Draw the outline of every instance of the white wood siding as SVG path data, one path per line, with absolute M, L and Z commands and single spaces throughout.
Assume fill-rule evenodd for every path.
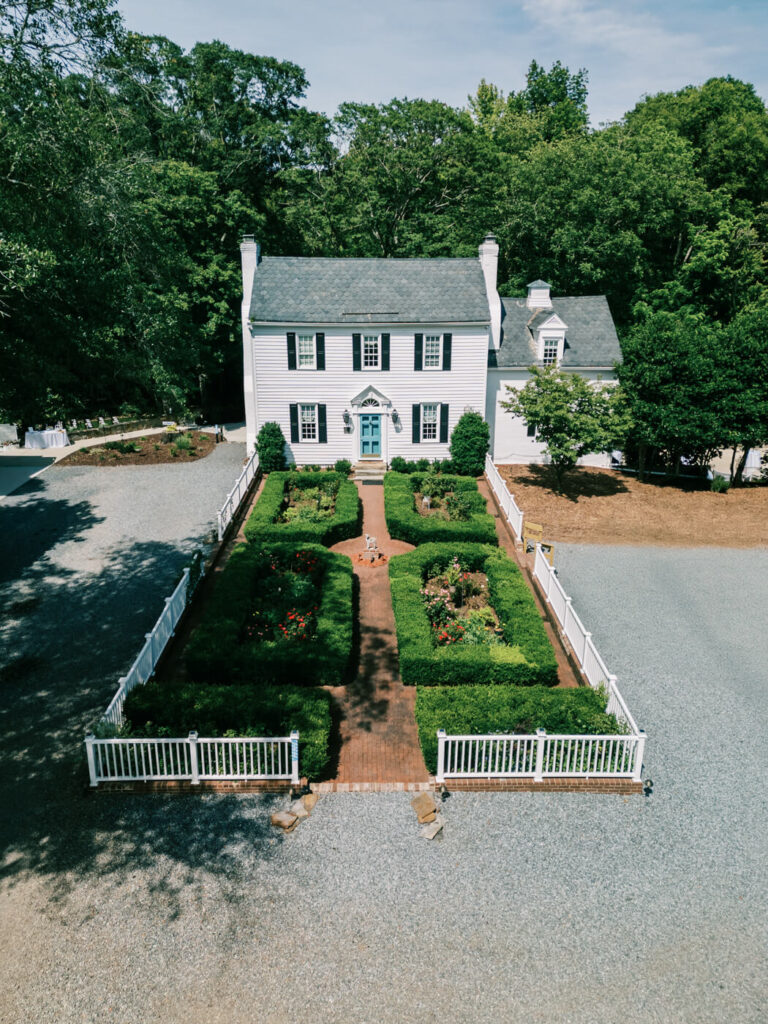
M 521 389 L 530 377 L 528 370 L 492 369 L 488 371 L 485 416 L 490 426 L 492 439 L 491 454 L 494 462 L 501 464 L 510 463 L 545 463 L 547 460 L 541 443 L 527 436 L 527 425 L 521 417 L 515 417 L 500 405 L 508 398 L 507 386 Z M 578 464 L 590 466 L 610 466 L 610 456 L 596 453 L 580 459 Z M 614 372 L 591 373 L 587 371 L 579 371 L 586 379 L 593 380 L 599 379 L 606 383 L 616 380 Z
M 247 416 L 256 433 L 264 422 L 278 421 L 286 438 L 288 460 L 300 464 L 330 465 L 340 458 L 356 463 L 360 458 L 358 418 L 352 415 L 353 431 L 345 434 L 343 411 L 354 412 L 350 400 L 371 385 L 392 401 L 391 409 L 369 410 L 382 413 L 382 457 L 388 462 L 397 455 L 408 459 L 449 457 L 449 443 L 430 442 L 412 443 L 412 405 L 418 403 L 449 404 L 448 438 L 460 417 L 468 407 L 483 414 L 486 402 L 488 328 L 440 325 L 324 327 L 321 323 L 315 328 L 299 328 L 294 325 L 251 328 L 255 386 Z M 328 443 L 291 443 L 289 411 L 290 403 L 321 403 L 326 404 Z M 288 370 L 286 332 L 303 333 L 325 332 L 326 370 Z M 390 334 L 390 370 L 352 370 L 353 334 Z M 452 334 L 451 370 L 414 370 L 414 334 Z M 389 413 L 397 411 L 399 421 L 395 426 Z

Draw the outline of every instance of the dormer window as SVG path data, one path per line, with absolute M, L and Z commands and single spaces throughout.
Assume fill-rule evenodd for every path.
M 543 342 L 542 362 L 546 366 L 553 365 L 557 365 L 558 361 L 560 342 L 558 338 L 550 338 L 544 337 Z
M 538 346 L 538 360 L 545 366 L 556 366 L 562 361 L 565 347 L 565 337 L 568 326 L 558 317 L 556 313 L 552 313 L 545 321 L 539 325 L 537 338 Z

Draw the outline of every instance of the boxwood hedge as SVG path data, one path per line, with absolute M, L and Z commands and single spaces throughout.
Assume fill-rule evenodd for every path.
M 123 731 L 132 735 L 185 737 L 193 729 L 202 737 L 237 736 L 288 736 L 293 729 L 299 730 L 299 765 L 301 774 L 313 780 L 324 777 L 329 761 L 329 740 L 332 722 L 329 694 L 323 690 L 295 686 L 257 687 L 245 684 L 218 686 L 195 682 L 154 681 L 135 688 L 127 697 L 124 710 L 128 725 Z
M 355 483 L 340 473 L 330 471 L 320 472 L 271 472 L 244 528 L 245 535 L 248 540 L 260 543 L 275 541 L 314 542 L 330 546 L 342 540 L 359 536 L 362 529 L 362 507 Z M 299 520 L 283 523 L 277 522 L 287 491 L 292 487 L 308 488 L 319 487 L 333 479 L 339 481 L 339 488 L 336 498 L 334 515 L 328 519 L 318 522 Z
M 229 559 L 206 607 L 204 620 L 193 632 L 185 653 L 188 677 L 212 683 L 259 682 L 339 685 L 349 670 L 353 633 L 353 573 L 350 559 L 316 544 L 270 544 L 266 547 L 248 544 L 237 546 Z M 308 641 L 275 640 L 255 642 L 241 641 L 243 630 L 260 580 L 265 552 L 273 552 L 282 557 L 289 557 L 299 551 L 314 553 L 319 560 L 321 600 L 316 616 L 316 637 Z
M 558 681 L 556 657 L 532 594 L 515 563 L 500 549 L 478 544 L 424 544 L 412 552 L 391 558 L 389 565 L 390 582 L 399 650 L 401 676 L 405 684 L 458 685 L 475 683 L 555 686 Z M 444 570 L 455 555 L 473 572 L 485 572 L 488 577 L 490 600 L 504 629 L 504 644 L 435 646 L 421 591 L 427 578 Z
M 436 517 L 424 517 L 416 509 L 414 494 L 421 489 L 424 474 L 404 474 L 390 471 L 384 477 L 385 514 L 388 529 L 391 537 L 417 545 L 432 542 L 450 541 L 475 542 L 494 545 L 498 543 L 494 518 L 487 512 L 485 500 L 479 492 L 474 478 L 451 475 L 440 476 L 441 483 L 454 492 L 465 494 L 470 500 L 470 518 L 466 521 L 446 521 Z
M 524 688 L 473 685 L 460 687 L 418 687 L 415 710 L 421 747 L 429 772 L 436 772 L 437 746 L 437 729 L 444 729 L 449 735 L 513 733 L 532 734 L 540 727 L 551 733 L 578 734 L 618 734 L 626 731 L 606 710 L 607 698 L 605 693 L 588 687 L 554 690 L 539 686 Z

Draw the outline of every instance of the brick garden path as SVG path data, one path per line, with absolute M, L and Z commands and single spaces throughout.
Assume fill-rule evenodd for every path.
M 354 570 L 359 582 L 359 619 L 360 655 L 357 675 L 348 685 L 329 688 L 341 713 L 338 770 L 334 783 L 337 788 L 361 784 L 428 783 L 429 777 L 420 749 L 414 713 L 415 687 L 404 687 L 399 674 L 396 633 L 386 564 L 376 567 L 354 563 Z M 363 536 L 339 543 L 330 549 L 354 557 L 364 550 L 366 533 L 377 538 L 378 549 L 387 556 L 411 551 L 413 546 L 391 538 L 385 526 L 383 484 L 358 482 L 357 486 L 363 502 Z

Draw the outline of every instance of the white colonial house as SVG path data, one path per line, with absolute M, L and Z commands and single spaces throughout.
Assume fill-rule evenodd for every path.
M 593 379 L 613 379 L 613 364 L 621 358 L 619 344 L 605 297 L 551 298 L 549 285 L 539 280 L 529 286 L 527 300 L 503 299 L 497 293 L 498 244 L 491 234 L 479 246 L 479 258 L 389 259 L 261 257 L 259 246 L 250 235 L 242 242 L 244 385 L 248 450 L 252 452 L 259 429 L 266 422 L 277 421 L 286 437 L 289 463 L 329 465 L 342 458 L 354 463 L 387 464 L 397 455 L 407 459 L 448 458 L 450 435 L 462 413 L 471 410 L 483 413 L 491 426 L 492 456 L 496 462 L 543 461 L 541 446 L 527 425 L 501 409 L 507 385 L 520 386 L 528 378 L 530 365 L 555 363 Z

